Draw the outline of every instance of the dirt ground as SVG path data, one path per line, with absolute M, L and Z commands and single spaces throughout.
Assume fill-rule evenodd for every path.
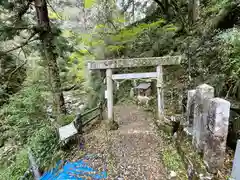
M 90 163 L 94 168 L 98 168 L 98 170 L 107 169 L 108 175 L 108 179 L 113 180 L 117 179 L 120 180 L 156 180 L 167 179 L 166 171 L 160 159 L 159 151 L 160 153 L 161 143 L 161 139 L 155 131 L 152 119 L 152 115 L 133 105 L 118 105 L 114 107 L 115 119 L 119 124 L 119 129 L 115 131 L 107 131 L 103 123 L 97 128 L 85 135 L 85 150 L 87 154 L 91 154 L 96 156 Z

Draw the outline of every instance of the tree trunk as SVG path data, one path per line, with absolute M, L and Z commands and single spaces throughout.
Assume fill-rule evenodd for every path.
M 36 12 L 38 20 L 38 23 L 40 31 L 39 35 L 42 42 L 42 55 L 45 60 L 46 60 L 48 68 L 49 82 L 53 96 L 53 111 L 55 116 L 57 117 L 62 113 L 66 114 L 66 111 L 63 94 L 61 90 L 61 84 L 58 65 L 57 64 L 57 54 L 54 52 L 55 48 L 53 41 L 54 36 L 53 36 L 50 25 L 49 20 L 47 7 L 46 0 L 35 0 L 35 4 Z
M 164 12 L 166 16 L 169 16 L 169 0 L 165 0 L 163 1 L 164 7 Z
M 132 11 L 133 23 L 135 22 L 135 2 L 136 1 L 132 0 L 132 4 L 133 8 L 132 6 Z
M 189 0 L 188 3 L 189 1 L 188 8 L 188 15 L 189 23 L 190 25 L 196 22 L 199 18 L 199 12 L 200 4 L 200 0 Z
M 192 21 L 193 17 L 192 19 L 193 5 L 193 0 L 188 0 L 188 21 L 189 25 L 193 24 Z
M 3 77 L 5 73 L 4 63 L 4 59 L 2 57 L 0 60 L 0 74 L 1 78 L 0 79 L 3 79 Z M 0 81 L 3 82 L 3 80 Z
M 199 11 L 200 5 L 200 0 L 194 0 L 193 7 L 193 22 L 196 22 L 199 18 L 199 17 L 200 9 Z

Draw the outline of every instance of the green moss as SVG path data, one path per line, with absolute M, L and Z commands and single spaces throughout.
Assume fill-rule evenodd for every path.
M 62 126 L 66 125 L 70 123 L 74 120 L 76 116 L 73 114 L 69 114 L 71 115 L 62 115 L 59 120 L 59 122 Z
M 185 165 L 173 142 L 168 140 L 171 138 L 166 134 L 163 131 L 161 134 L 161 138 L 162 137 L 164 142 L 166 143 L 162 149 L 161 154 L 161 158 L 164 164 L 164 165 L 169 172 L 172 171 L 176 172 L 177 174 L 178 179 L 187 179 L 187 172 L 185 168 Z
M 197 171 L 200 175 L 200 173 L 204 174 L 208 172 L 207 171 L 206 166 L 205 166 L 201 157 L 194 149 L 191 142 L 186 138 L 182 139 L 181 138 L 179 144 L 181 145 L 181 149 L 184 154 L 187 154 L 188 159 L 193 163 L 194 167 Z
M 182 164 L 181 158 L 175 149 L 165 149 L 163 153 L 163 160 L 165 165 L 170 169 L 174 171 L 179 171 L 179 169 L 183 169 L 184 167 L 183 162 Z

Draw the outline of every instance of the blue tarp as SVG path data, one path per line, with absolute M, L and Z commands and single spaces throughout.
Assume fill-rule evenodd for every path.
M 76 162 L 59 161 L 56 166 L 56 167 L 49 171 L 44 173 L 40 180 L 85 180 L 90 178 L 94 180 L 95 179 L 105 179 L 107 178 L 107 174 L 106 170 L 100 172 L 88 166 L 84 160 L 80 160 Z M 64 164 L 63 167 L 60 167 L 60 164 Z

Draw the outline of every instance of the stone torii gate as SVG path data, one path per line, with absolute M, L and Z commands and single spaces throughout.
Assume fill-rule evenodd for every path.
M 91 70 L 102 70 L 106 69 L 107 89 L 107 98 L 108 120 L 113 120 L 114 116 L 113 109 L 113 79 L 128 79 L 151 78 L 157 78 L 157 93 L 158 99 L 157 97 L 158 107 L 158 117 L 161 118 L 164 116 L 164 109 L 163 86 L 163 73 L 162 66 L 167 65 L 179 65 L 181 62 L 181 56 L 165 56 L 161 57 L 157 57 L 141 58 L 123 59 L 101 60 L 92 61 L 88 61 L 88 69 Z M 145 65 L 145 67 L 156 66 L 156 72 L 144 73 L 140 73 L 120 74 L 112 74 L 112 69 L 122 68 L 143 67 L 144 67 Z

